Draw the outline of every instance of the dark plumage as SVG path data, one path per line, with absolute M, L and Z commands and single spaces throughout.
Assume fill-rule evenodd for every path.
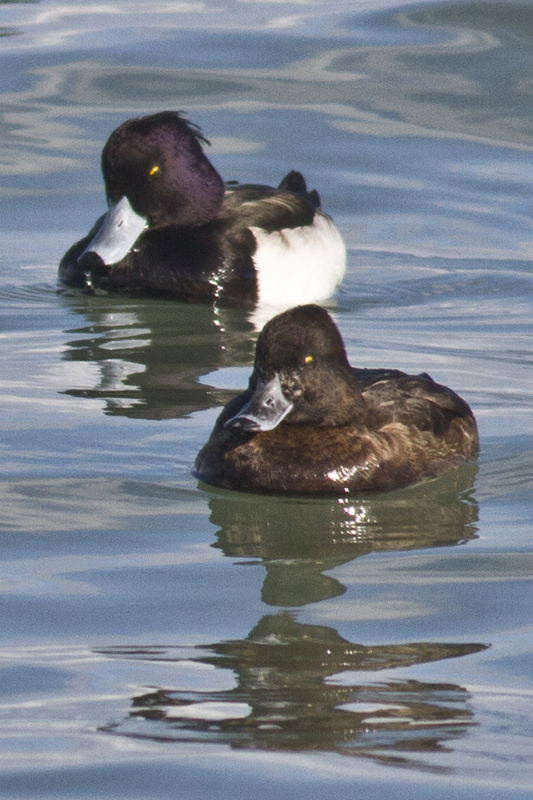
M 291 309 L 270 320 L 261 332 L 257 344 L 255 363 L 248 390 L 228 403 L 222 412 L 208 441 L 196 458 L 195 475 L 205 482 L 233 489 L 309 494 L 330 494 L 394 489 L 453 470 L 478 450 L 478 435 L 476 423 L 468 404 L 450 389 L 434 382 L 426 373 L 414 376 L 396 370 L 351 368 L 341 336 L 329 314 L 319 306 L 307 305 Z
M 330 218 L 320 210 L 320 198 L 315 190 L 308 192 L 304 178 L 297 172 L 289 172 L 278 188 L 256 185 L 226 185 L 203 152 L 202 145 L 207 143 L 198 128 L 175 112 L 167 111 L 126 121 L 112 133 L 102 152 L 102 169 L 110 210 L 89 233 L 66 253 L 59 266 L 59 278 L 63 283 L 91 291 L 108 291 L 198 301 L 218 299 L 233 304 L 278 303 L 277 291 L 282 308 L 294 303 L 292 297 L 301 287 L 304 299 L 326 300 L 341 281 L 345 265 L 345 251 L 341 237 Z M 286 281 L 262 275 L 272 262 L 278 263 L 287 258 Z

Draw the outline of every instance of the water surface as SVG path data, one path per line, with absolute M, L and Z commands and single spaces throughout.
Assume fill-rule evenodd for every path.
M 507 2 L 348 3 L 228 2 L 86 4 L 43 2 L 0 4 L 0 320 L 1 492 L 0 796 L 8 798 L 169 797 L 337 797 L 367 792 L 373 797 L 529 797 L 533 771 L 532 501 L 533 479 L 532 363 L 533 241 L 532 5 Z M 476 411 L 483 446 L 476 462 L 434 482 L 378 496 L 308 500 L 243 495 L 198 485 L 190 469 L 222 405 L 247 382 L 260 320 L 240 310 L 111 296 L 90 297 L 59 289 L 55 275 L 62 253 L 91 226 L 105 207 L 98 158 L 110 130 L 128 117 L 165 108 L 183 109 L 213 143 L 208 154 L 225 179 L 277 183 L 290 168 L 302 170 L 343 232 L 349 247 L 347 279 L 328 307 L 341 329 L 352 364 L 426 371 L 464 396 Z

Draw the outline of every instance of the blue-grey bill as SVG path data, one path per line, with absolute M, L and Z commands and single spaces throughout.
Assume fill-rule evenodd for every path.
M 241 410 L 237 415 L 226 421 L 225 427 L 229 429 L 236 428 L 251 432 L 268 431 L 277 427 L 293 408 L 293 404 L 287 400 L 283 394 L 279 377 L 276 373 L 273 378 L 266 382 L 259 380 L 255 391 L 251 399 Z
M 123 259 L 133 247 L 139 236 L 147 224 L 147 220 L 136 213 L 131 206 L 126 196 L 110 207 L 98 231 L 88 246 L 79 257 L 80 261 L 87 252 L 95 252 L 107 266 L 117 263 Z

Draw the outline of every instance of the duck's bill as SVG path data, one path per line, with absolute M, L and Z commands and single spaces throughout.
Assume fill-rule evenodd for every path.
M 237 415 L 226 421 L 225 425 L 226 429 L 239 429 L 249 432 L 269 431 L 277 427 L 293 408 L 293 404 L 288 401 L 283 394 L 279 378 L 277 374 L 269 382 L 258 381 L 257 387 L 251 399 L 241 410 Z
M 120 262 L 129 252 L 132 248 L 147 224 L 147 220 L 136 213 L 131 206 L 126 196 L 110 207 L 108 212 L 104 217 L 101 225 L 91 242 L 79 257 L 77 261 L 81 261 L 86 254 L 91 253 L 97 254 L 106 265 L 110 265 Z

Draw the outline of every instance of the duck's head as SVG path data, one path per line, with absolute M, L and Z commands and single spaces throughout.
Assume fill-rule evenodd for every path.
M 252 399 L 242 407 L 239 413 L 224 423 L 227 428 L 255 432 L 271 430 L 282 422 L 318 426 L 337 427 L 353 423 L 365 424 L 367 412 L 359 387 L 350 367 L 341 335 L 329 314 L 320 306 L 306 305 L 293 308 L 275 317 L 266 324 L 258 338 L 254 368 L 249 387 L 253 392 Z
M 98 232 L 80 258 L 89 253 L 95 253 L 107 264 L 116 263 L 125 257 L 144 228 L 159 229 L 174 226 L 200 226 L 215 218 L 220 211 L 224 194 L 223 181 L 203 152 L 202 143 L 207 143 L 197 127 L 174 111 L 165 111 L 124 122 L 111 135 L 102 152 L 102 168 L 109 209 Z

